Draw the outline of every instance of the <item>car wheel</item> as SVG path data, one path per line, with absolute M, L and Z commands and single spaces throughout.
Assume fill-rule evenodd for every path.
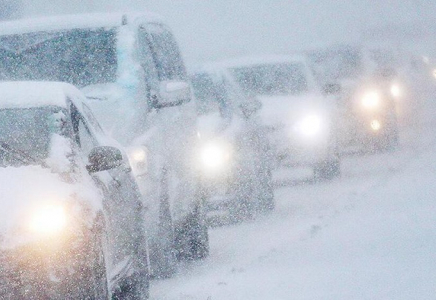
M 180 228 L 176 228 L 176 237 L 175 241 L 177 249 L 177 256 L 179 260 L 199 260 L 205 258 L 209 255 L 209 240 L 208 229 L 206 223 L 204 213 L 202 212 L 202 208 L 199 204 L 194 210 L 190 217 L 186 221 Z
M 272 179 L 272 174 L 271 170 L 266 170 L 261 172 L 258 174 L 259 184 L 259 206 L 260 211 L 270 211 L 274 209 L 275 208 L 274 195 L 274 191 Z
M 127 278 L 126 278 L 122 284 L 118 287 L 116 291 L 113 292 L 112 296 L 112 300 L 143 300 L 149 298 L 149 281 L 147 275 L 140 272 L 138 272 Z
M 98 300 L 108 299 L 109 295 L 108 281 L 107 279 L 106 264 L 104 251 L 106 239 L 104 231 L 100 231 L 94 235 L 93 244 L 91 249 L 92 253 L 91 254 L 93 258 L 92 260 L 93 262 L 92 266 L 91 273 L 92 278 L 91 283 L 92 284 L 89 299 L 93 299 Z
M 161 200 L 159 208 L 159 221 L 157 234 L 157 238 L 152 243 L 150 247 L 150 254 L 151 276 L 154 278 L 169 278 L 177 271 L 177 263 L 176 252 L 174 246 L 174 231 L 170 208 L 169 197 L 165 196 Z
M 330 180 L 341 176 L 340 160 L 338 159 L 334 159 L 336 160 L 328 161 L 320 163 L 314 167 L 314 179 L 317 180 Z
M 253 201 L 256 196 L 253 190 L 253 185 L 252 181 L 240 180 L 236 183 L 235 188 L 234 196 L 229 206 L 229 212 L 230 220 L 237 223 L 247 219 L 253 218 L 254 214 L 254 205 Z

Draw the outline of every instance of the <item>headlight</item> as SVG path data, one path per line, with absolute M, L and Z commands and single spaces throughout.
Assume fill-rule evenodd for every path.
M 372 130 L 375 131 L 379 131 L 381 128 L 381 124 L 379 120 L 372 120 L 370 124 Z
M 394 83 L 391 87 L 390 91 L 392 96 L 395 98 L 397 98 L 401 96 L 401 90 L 399 86 L 400 85 L 395 84 Z
M 372 109 L 376 108 L 379 106 L 380 102 L 380 96 L 378 92 L 370 92 L 363 96 L 362 100 L 362 104 L 365 108 Z
M 222 168 L 229 161 L 230 157 L 230 150 L 228 146 L 218 143 L 211 143 L 203 146 L 201 153 L 201 160 L 204 167 L 210 171 L 214 171 Z
M 146 173 L 147 171 L 147 167 L 148 151 L 146 147 L 144 146 L 134 146 L 127 148 L 127 151 L 130 164 L 135 175 L 141 175 Z
M 317 134 L 321 131 L 322 121 L 320 117 L 316 115 L 309 115 L 311 116 L 307 116 L 298 123 L 296 127 L 297 131 L 302 134 L 306 136 L 313 136 Z
M 436 69 L 434 69 L 432 73 L 435 78 L 436 78 Z
M 58 204 L 47 204 L 36 208 L 31 214 L 29 222 L 29 228 L 32 233 L 43 235 L 51 235 L 56 234 L 60 232 L 66 227 L 67 221 L 67 217 L 65 209 L 62 205 Z

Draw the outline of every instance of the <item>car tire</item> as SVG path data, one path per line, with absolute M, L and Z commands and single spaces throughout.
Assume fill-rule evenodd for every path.
M 176 229 L 176 237 L 175 242 L 177 249 L 177 258 L 180 260 L 198 260 L 206 258 L 209 254 L 209 236 L 204 213 L 203 213 L 201 205 L 197 205 L 193 212 L 183 225 Z
M 274 195 L 274 191 L 272 178 L 272 174 L 271 170 L 265 170 L 267 171 L 262 171 L 259 175 L 258 173 L 259 182 L 260 190 L 259 188 L 260 195 L 258 196 L 259 198 L 259 210 L 264 212 L 274 210 L 275 206 Z
M 108 299 L 110 294 L 108 284 L 107 274 L 106 267 L 106 262 L 104 250 L 105 246 L 105 233 L 103 229 L 102 229 L 95 232 L 93 242 L 92 249 L 91 247 L 92 253 L 93 261 L 91 273 L 92 273 L 92 285 L 89 299 L 97 300 L 101 300 Z
M 157 237 L 150 247 L 150 252 L 151 278 L 158 279 L 169 278 L 173 276 L 177 269 L 177 261 L 176 252 L 174 244 L 175 240 L 175 236 L 171 214 L 170 205 L 168 197 L 162 197 L 159 208 L 159 220 Z
M 141 273 L 142 272 L 137 272 L 125 280 L 112 294 L 111 300 L 140 300 L 149 299 L 149 283 L 148 279 L 145 279 L 144 276 L 147 277 L 146 275 Z
M 335 159 L 335 160 L 328 161 L 317 164 L 314 168 L 314 179 L 317 180 L 330 180 L 335 178 L 340 177 L 341 173 L 340 161 L 339 159 Z

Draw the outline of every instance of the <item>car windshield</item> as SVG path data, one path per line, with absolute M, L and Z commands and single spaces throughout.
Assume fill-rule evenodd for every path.
M 150 33 L 151 41 L 150 45 L 152 52 L 153 58 L 160 80 L 164 81 L 167 80 L 186 80 L 186 73 L 184 65 L 180 55 L 179 49 L 171 32 L 161 27 L 151 26 L 152 29 Z
M 80 87 L 95 84 L 115 82 L 117 69 L 116 48 L 116 29 L 76 29 L 68 31 L 51 33 L 43 32 L 0 37 L 0 58 L 2 62 L 0 66 L 0 80 L 40 80 L 68 82 Z
M 267 64 L 241 68 L 234 68 L 232 71 L 238 83 L 244 92 L 250 96 L 263 95 L 294 95 L 299 94 L 308 90 L 307 81 L 302 64 L 295 63 L 280 63 L 278 64 Z
M 315 75 L 318 79 L 324 82 L 331 82 L 346 79 L 354 79 L 361 75 L 363 71 L 363 60 L 361 51 L 353 48 L 346 48 L 342 49 L 331 49 L 320 51 L 316 51 L 308 55 L 310 56 Z
M 35 164 L 42 165 L 45 159 L 49 157 L 50 147 L 52 134 L 56 132 L 58 127 L 66 125 L 59 122 L 59 115 L 65 116 L 61 109 L 56 107 L 47 107 L 43 108 L 0 109 L 0 166 L 19 166 Z

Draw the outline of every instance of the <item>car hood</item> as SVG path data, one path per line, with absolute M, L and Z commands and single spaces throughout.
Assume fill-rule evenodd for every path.
M 323 95 L 315 93 L 301 95 L 297 96 L 258 96 L 257 99 L 263 104 L 259 111 L 259 115 L 263 123 L 264 124 L 271 127 L 278 127 L 296 124 L 294 123 L 306 116 L 314 115 L 318 115 L 324 118 L 328 116 L 334 105 L 334 101 L 328 97 L 324 97 Z
M 35 237 L 29 234 L 28 225 L 29 219 L 35 209 L 47 203 L 62 203 L 67 206 L 70 203 L 76 204 L 83 203 L 94 213 L 101 208 L 101 197 L 97 190 L 91 186 L 91 181 L 84 180 L 83 183 L 69 183 L 63 180 L 59 174 L 53 173 L 49 169 L 38 166 L 27 166 L 23 167 L 14 167 L 0 168 L 0 182 L 2 182 L 2 186 L 0 190 L 0 248 L 10 248 L 33 241 Z

